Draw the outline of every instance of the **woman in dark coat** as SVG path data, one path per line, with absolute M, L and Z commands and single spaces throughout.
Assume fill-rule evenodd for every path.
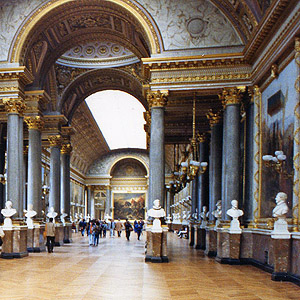
M 134 229 L 137 234 L 137 239 L 140 240 L 140 236 L 142 231 L 143 226 L 139 220 L 134 226 Z
M 124 224 L 126 235 L 127 240 L 129 241 L 130 239 L 130 232 L 133 230 L 132 227 L 131 223 L 127 220 L 129 219 L 126 219 L 126 222 Z

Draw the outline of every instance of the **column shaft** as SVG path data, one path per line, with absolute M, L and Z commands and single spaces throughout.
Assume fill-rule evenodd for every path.
M 221 194 L 222 172 L 222 124 L 218 123 L 213 125 L 211 129 L 211 145 L 209 165 L 209 171 L 210 183 L 209 190 L 210 188 L 209 199 L 209 208 L 214 209 L 217 201 L 221 199 Z M 213 217 L 210 213 L 209 219 L 213 221 Z
M 19 151 L 20 147 L 19 146 L 20 142 L 19 138 L 20 136 L 20 132 L 19 128 L 20 124 L 19 119 L 19 114 L 15 113 L 8 114 L 7 129 L 7 200 L 12 201 L 14 207 L 17 211 L 16 217 L 21 217 L 22 213 L 21 208 L 22 210 L 21 203 L 22 199 L 20 197 L 20 183 L 21 185 L 20 176 L 21 170 L 20 166 Z
M 41 162 L 42 158 L 41 135 L 40 130 L 36 129 L 29 129 L 29 137 L 28 160 L 28 193 L 27 202 L 28 200 L 27 206 L 32 205 L 34 210 L 37 212 L 37 217 L 41 217 L 42 205 L 41 207 L 42 189 L 42 169 Z
M 52 146 L 51 148 L 50 161 L 50 185 L 49 204 L 49 208 L 54 207 L 54 211 L 58 213 L 60 212 L 60 175 L 61 177 L 60 170 L 60 147 L 58 146 Z
M 111 213 L 111 189 L 109 186 L 106 191 L 106 195 L 105 208 L 105 215 L 110 215 Z
M 159 199 L 164 204 L 164 192 L 165 174 L 165 170 L 164 166 L 165 162 L 164 139 L 164 107 L 153 107 L 151 110 L 151 124 L 150 147 L 150 159 L 149 194 L 148 209 L 152 208 L 154 199 Z
M 223 178 L 223 182 L 225 182 L 225 204 L 223 212 L 226 212 L 231 206 L 231 201 L 234 199 L 239 200 L 239 185 L 240 157 L 240 147 L 239 143 L 240 129 L 240 111 L 239 104 L 234 104 L 226 106 L 226 113 L 225 117 L 226 119 L 225 123 L 227 128 L 226 129 L 226 136 L 224 141 L 227 145 L 226 150 L 226 161 L 225 178 Z M 226 214 L 225 215 L 226 219 L 231 219 Z
M 62 153 L 61 156 L 61 212 L 63 212 L 70 216 L 70 154 L 68 153 Z

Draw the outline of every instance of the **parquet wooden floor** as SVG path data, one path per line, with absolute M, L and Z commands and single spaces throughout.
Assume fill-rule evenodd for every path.
M 87 238 L 78 234 L 74 235 L 73 244 L 56 247 L 53 254 L 43 253 L 33 253 L 28 257 L 20 259 L 8 260 L 0 259 L 0 300 L 99 300 L 103 299 L 108 300 L 167 300 L 171 299 L 176 300 L 275 300 L 300 299 L 300 288 L 292 283 L 271 281 L 270 274 L 251 266 L 236 266 L 222 265 L 209 258 L 203 256 L 203 251 L 190 249 L 187 240 L 177 238 L 175 234 L 170 233 L 168 241 L 170 262 L 161 264 L 144 263 L 144 234 L 141 241 L 137 241 L 133 233 L 130 243 L 126 241 L 125 237 L 101 239 L 99 247 L 89 247 Z

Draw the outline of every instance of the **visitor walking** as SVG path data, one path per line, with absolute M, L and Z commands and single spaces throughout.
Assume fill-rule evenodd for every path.
M 53 222 L 53 218 L 49 218 L 49 222 L 46 223 L 46 229 L 45 227 L 47 242 L 47 247 L 48 253 L 52 253 L 53 251 L 55 240 L 55 224 Z
M 130 234 L 133 229 L 131 224 L 128 220 L 127 218 L 126 221 L 124 224 L 126 235 L 127 240 L 129 241 L 130 239 Z
M 116 223 L 115 228 L 117 232 L 119 238 L 120 236 L 121 238 L 122 229 L 123 225 L 121 221 L 120 222 L 120 217 Z
M 134 225 L 134 229 L 137 234 L 137 239 L 140 240 L 140 237 L 142 230 L 143 227 L 140 221 L 139 221 Z
M 115 236 L 115 226 L 116 224 L 113 218 L 109 224 L 110 233 L 110 237 Z
M 93 227 L 93 244 L 94 246 L 98 246 L 99 242 L 100 228 L 100 222 L 98 221 L 96 221 L 95 225 Z

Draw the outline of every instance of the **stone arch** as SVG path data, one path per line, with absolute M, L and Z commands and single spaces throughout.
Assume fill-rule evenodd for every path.
M 119 69 L 98 69 L 87 72 L 82 75 L 77 77 L 64 91 L 61 99 L 58 105 L 58 110 L 62 112 L 68 119 L 70 123 L 76 109 L 86 97 L 96 92 L 104 90 L 120 90 L 129 93 L 140 101 L 143 106 L 147 109 L 147 103 L 142 94 L 142 84 L 138 79 L 127 72 Z
M 147 11 L 144 10 L 138 3 L 122 0 L 111 0 L 103 2 L 99 6 L 99 1 L 91 0 L 79 0 L 75 1 L 71 0 L 53 0 L 45 4 L 36 11 L 33 12 L 26 20 L 21 27 L 14 40 L 10 54 L 9 61 L 13 63 L 18 63 L 23 66 L 25 59 L 25 54 L 27 49 L 31 44 L 32 37 L 37 35 L 35 29 L 47 19 L 51 19 L 56 12 L 61 12 L 66 13 L 66 9 L 73 12 L 77 10 L 79 15 L 83 11 L 85 7 L 90 7 L 94 5 L 98 6 L 99 11 L 107 2 L 113 5 L 125 16 L 131 18 L 138 27 L 138 28 L 144 32 L 148 43 L 150 52 L 154 54 L 161 52 L 163 43 L 157 26 Z M 55 39 L 54 35 L 54 42 L 58 42 Z
M 147 173 L 147 176 L 149 176 L 149 167 L 146 162 L 139 157 L 131 155 L 127 155 L 125 156 L 119 157 L 111 163 L 108 174 L 111 175 L 113 170 L 117 164 L 125 159 L 132 159 L 137 161 L 143 165 Z

